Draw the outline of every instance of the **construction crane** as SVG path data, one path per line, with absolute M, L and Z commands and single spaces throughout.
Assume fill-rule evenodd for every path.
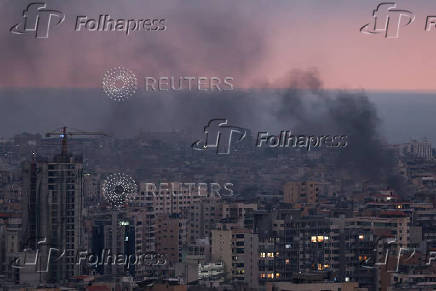
M 102 136 L 107 136 L 107 134 L 103 132 L 96 132 L 76 131 L 67 131 L 67 127 L 62 127 L 55 130 L 56 131 L 46 133 L 46 137 L 57 136 L 58 136 L 63 139 L 62 140 L 62 148 L 61 155 L 66 156 L 68 152 L 67 151 L 67 136 L 83 135 Z

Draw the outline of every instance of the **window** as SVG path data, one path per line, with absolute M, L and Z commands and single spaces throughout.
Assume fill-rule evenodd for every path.
M 311 236 L 311 242 L 314 243 L 319 242 L 317 243 L 324 242 L 324 240 L 326 240 L 330 239 L 326 236 L 322 236 L 318 235 L 319 236 Z

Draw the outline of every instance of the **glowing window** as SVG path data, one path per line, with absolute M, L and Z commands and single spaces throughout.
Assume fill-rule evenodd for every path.
M 367 260 L 367 256 L 359 256 L 359 261 L 366 261 Z
M 323 266 L 320 264 L 318 264 L 317 267 L 318 270 L 323 270 Z

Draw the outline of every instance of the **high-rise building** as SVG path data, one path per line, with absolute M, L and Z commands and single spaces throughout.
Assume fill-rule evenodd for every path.
M 409 155 L 416 158 L 426 160 L 432 160 L 433 158 L 432 151 L 432 147 L 431 143 L 427 139 L 423 139 L 422 141 L 413 140 L 408 143 L 397 145 L 396 147 L 401 155 Z
M 258 254 L 259 246 L 259 240 L 258 235 L 247 229 L 239 228 L 232 228 L 224 224 L 221 229 L 215 229 L 211 231 L 211 256 L 213 261 L 218 262 L 224 262 L 224 266 L 227 278 L 232 280 L 233 283 L 245 285 L 249 288 L 257 288 L 259 280 Z
M 19 281 L 17 277 L 18 269 L 11 267 L 11 262 L 17 255 L 20 250 L 21 232 L 22 222 L 21 218 L 14 217 L 0 212 L 0 281 L 7 279 L 11 280 L 16 282 Z
M 50 160 L 36 159 L 25 163 L 23 169 L 23 189 L 26 198 L 25 216 L 25 247 L 40 248 L 41 261 L 49 263 L 48 272 L 43 274 L 42 281 L 53 282 L 61 282 L 79 274 L 79 268 L 75 263 L 75 259 L 80 247 L 82 230 L 83 168 L 83 157 L 75 156 L 63 152 Z M 49 249 L 56 249 L 59 253 L 56 260 L 47 261 L 49 257 Z M 44 244 L 37 244 L 43 240 Z
M 238 224 L 240 228 L 247 228 L 251 229 L 253 226 L 253 220 L 254 216 L 253 215 L 255 211 L 256 211 L 258 207 L 257 203 L 237 202 L 225 202 L 222 206 L 222 218 L 226 219 L 230 222 Z
M 294 208 L 299 208 L 304 205 L 309 204 L 314 204 L 318 202 L 318 198 L 319 190 L 318 183 L 311 181 L 305 181 L 303 182 L 289 182 L 284 185 L 283 192 L 283 199 L 285 203 L 293 204 Z
M 164 254 L 168 259 L 168 263 L 174 264 L 182 261 L 182 249 L 186 244 L 187 240 L 186 225 L 186 219 L 181 218 L 178 214 L 174 214 L 170 215 L 166 214 L 161 214 L 157 216 L 156 231 L 156 252 L 160 254 Z
M 101 274 L 119 275 L 134 274 L 135 266 L 117 261 L 120 256 L 124 258 L 135 257 L 135 231 L 133 221 L 124 211 L 118 210 L 109 210 L 111 211 L 100 212 L 91 216 L 92 224 L 91 239 L 92 243 L 90 248 L 91 254 L 100 256 L 100 262 L 93 267 L 95 271 Z
M 222 210 L 221 207 L 222 204 L 219 198 L 213 196 L 211 197 L 200 197 L 190 208 L 186 213 L 187 215 L 187 224 L 188 242 L 194 243 L 200 239 L 209 238 L 210 230 L 214 228 L 218 221 L 222 218 L 221 213 Z
M 168 189 L 155 189 L 146 183 L 140 183 L 139 192 L 131 206 L 134 214 L 136 237 L 136 251 L 145 253 L 160 250 L 166 246 L 158 245 L 165 242 L 165 240 L 156 241 L 158 237 L 162 240 L 163 236 L 158 236 L 159 227 L 161 226 L 161 218 L 177 217 L 183 225 L 183 234 L 185 238 L 180 240 L 181 243 L 194 242 L 199 239 L 206 238 L 209 236 L 209 229 L 215 225 L 216 220 L 221 218 L 218 204 L 219 198 L 214 196 L 207 197 L 206 193 L 200 193 L 199 188 L 193 188 L 176 182 L 174 183 L 167 183 Z M 176 223 L 172 221 L 170 224 Z

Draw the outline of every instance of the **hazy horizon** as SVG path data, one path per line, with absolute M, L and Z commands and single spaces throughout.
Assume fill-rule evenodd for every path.
M 58 127 L 65 126 L 87 130 L 108 130 L 116 137 L 133 136 L 140 132 L 184 130 L 199 133 L 208 120 L 199 118 L 198 121 L 189 119 L 193 123 L 184 127 L 178 112 L 186 111 L 183 101 L 174 103 L 174 98 L 184 98 L 185 94 L 196 95 L 196 93 L 184 92 L 182 96 L 160 93 L 146 94 L 139 92 L 126 103 L 115 103 L 104 95 L 101 89 L 39 89 L 35 90 L 27 89 L 0 89 L 0 112 L 5 122 L 0 126 L 0 136 L 6 139 L 23 132 L 34 133 L 44 133 Z M 433 126 L 428 121 L 436 116 L 436 99 L 432 93 L 410 92 L 385 92 L 363 91 L 375 106 L 381 122 L 380 127 L 381 136 L 386 138 L 389 143 L 400 143 L 415 139 L 428 138 L 432 143 L 436 143 L 436 134 L 433 130 Z M 280 124 L 274 124 L 267 115 L 261 120 L 254 120 L 252 124 L 245 124 L 239 125 L 258 130 L 280 130 Z M 232 92 L 221 92 L 223 97 L 223 104 L 226 105 L 226 98 L 237 98 L 239 92 L 260 92 L 256 94 L 269 94 L 267 89 L 252 89 L 248 90 L 236 90 Z M 233 118 L 224 116 L 227 112 L 224 107 L 221 117 L 219 111 L 215 111 L 217 116 L 211 117 L 228 118 L 231 123 Z M 163 114 L 153 115 L 156 110 L 161 110 Z M 337 90 L 325 90 L 333 95 Z M 250 98 L 250 94 L 246 94 L 243 98 Z M 153 121 L 147 118 L 151 113 Z M 265 104 L 259 103 L 260 109 Z M 203 106 L 208 106 L 206 101 Z M 291 123 L 288 128 L 293 128 Z M 214 98 L 221 98 L 220 95 Z

